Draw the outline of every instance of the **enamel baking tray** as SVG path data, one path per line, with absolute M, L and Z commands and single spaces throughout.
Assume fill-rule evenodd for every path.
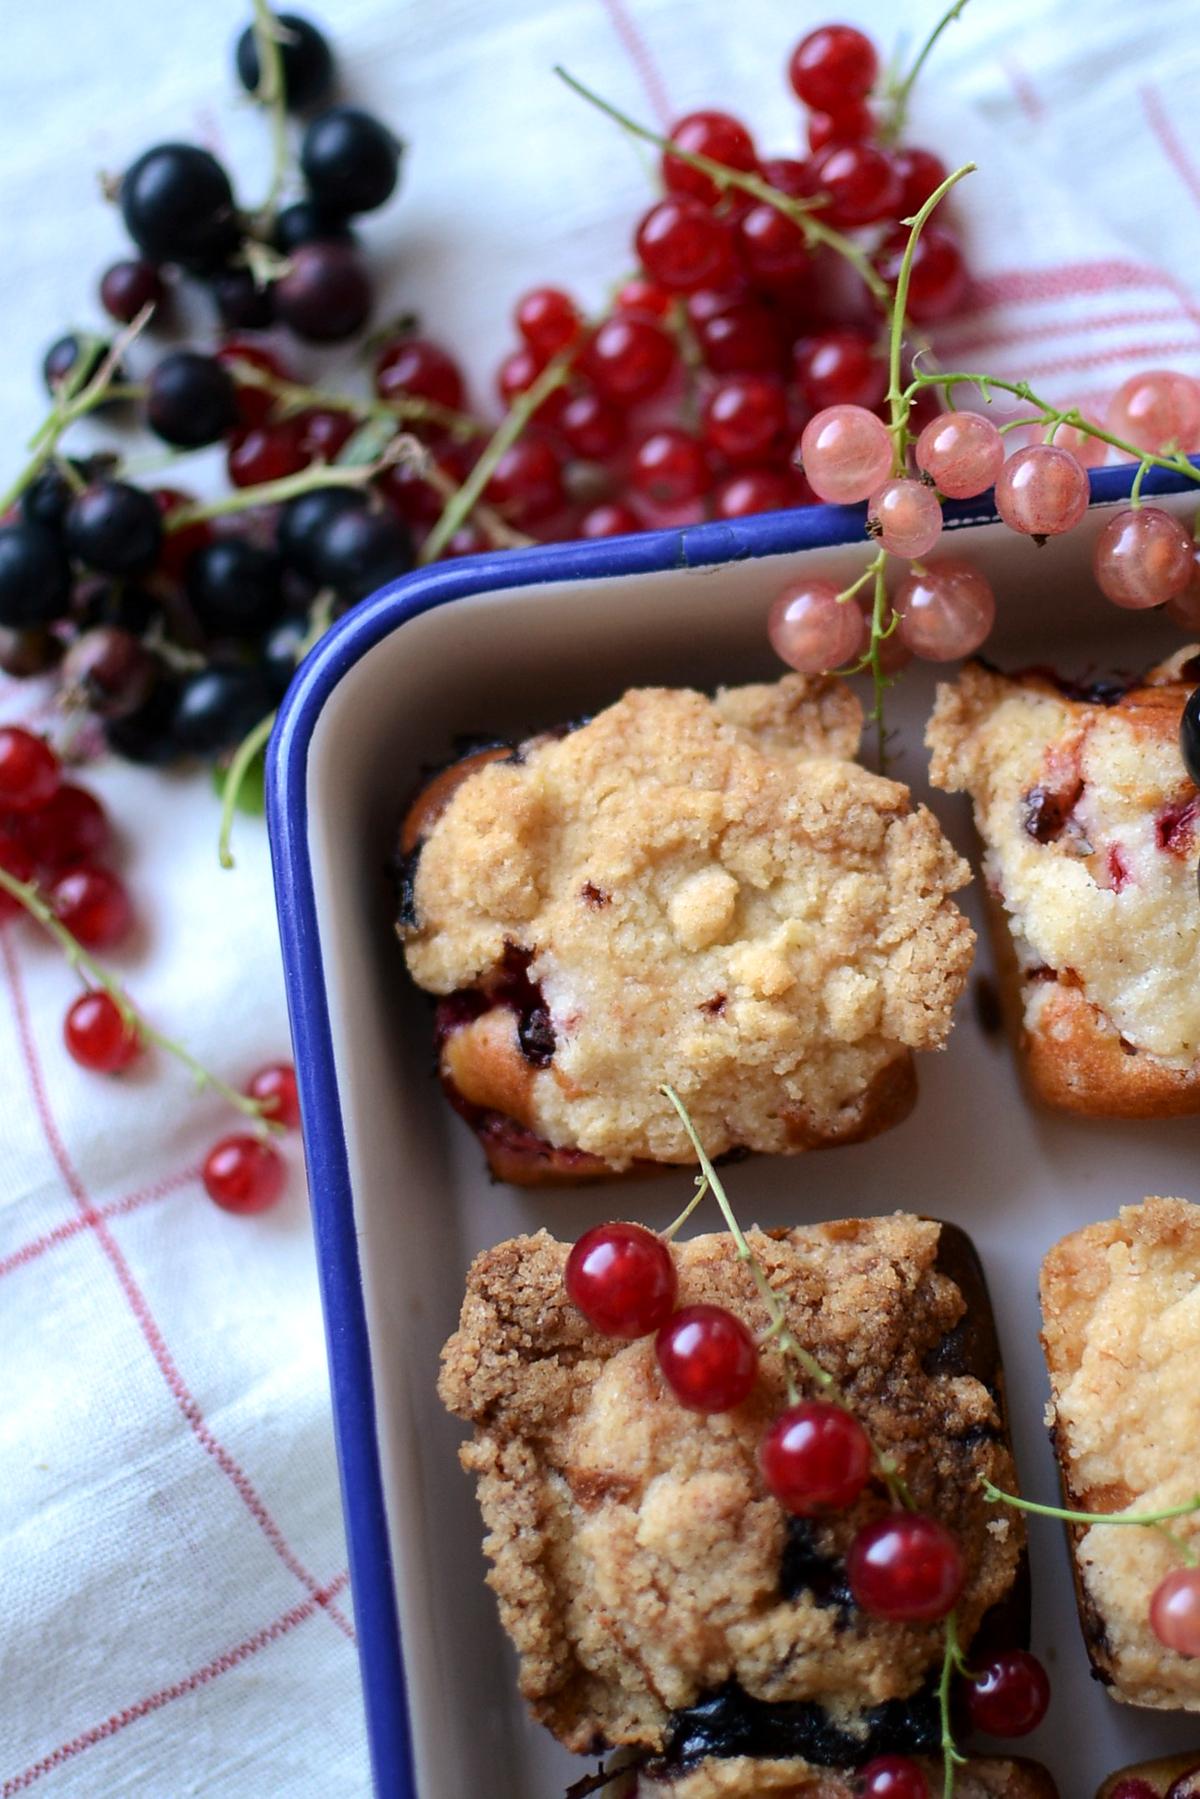
M 688 1195 L 689 1177 L 531 1194 L 488 1183 L 475 1141 L 445 1105 L 432 1074 L 429 1004 L 408 985 L 392 929 L 393 900 L 385 871 L 400 809 L 424 765 L 446 759 L 457 733 L 525 733 L 603 706 L 632 683 L 712 685 L 778 676 L 763 628 L 769 599 L 806 565 L 848 580 L 865 562 L 861 509 L 818 507 L 731 523 L 478 557 L 407 576 L 343 618 L 306 661 L 284 705 L 269 754 L 269 819 L 305 1133 L 374 1777 L 385 1799 L 557 1799 L 584 1768 L 527 1721 L 488 1590 L 472 1484 L 456 1464 L 461 1427 L 442 1413 L 434 1391 L 439 1347 L 456 1322 L 466 1266 L 479 1249 L 542 1224 L 569 1241 L 595 1220 L 633 1215 L 662 1228 Z M 960 1222 L 977 1242 L 988 1273 L 1005 1355 L 1018 1459 L 1027 1495 L 1054 1500 L 1055 1474 L 1042 1420 L 1047 1382 L 1038 1345 L 1037 1266 L 1058 1236 L 1151 1192 L 1199 1198 L 1200 1119 L 1137 1123 L 1074 1120 L 1033 1111 L 1020 1091 L 1008 1042 L 985 1034 L 966 998 L 946 1053 L 919 1059 L 920 1101 L 907 1123 L 870 1143 L 797 1158 L 752 1160 L 731 1171 L 741 1221 L 773 1226 L 906 1207 Z M 1130 468 L 1094 474 L 1092 510 L 1079 530 L 1040 549 L 997 525 L 986 499 L 949 508 L 953 531 L 997 588 L 999 620 L 987 653 L 1005 665 L 1053 661 L 1070 670 L 1144 666 L 1181 640 L 1158 615 L 1119 613 L 1090 586 L 1090 547 L 1106 511 L 1129 492 Z M 1194 1721 L 1117 1707 L 1089 1677 L 1060 1527 L 1034 1521 L 1035 1646 L 1051 1670 L 1055 1700 L 1043 1728 L 1019 1746 L 1052 1767 L 1064 1799 L 1089 1799 L 1102 1776 L 1128 1760 L 1200 1746 L 1200 1715 Z M 892 771 L 932 805 L 961 849 L 973 851 L 966 802 L 928 793 L 921 737 L 937 673 L 920 663 L 906 670 L 888 705 L 900 733 Z M 1145 484 L 1190 515 L 1196 490 L 1174 476 Z M 990 966 L 982 933 L 976 969 Z M 979 927 L 977 892 L 964 897 Z

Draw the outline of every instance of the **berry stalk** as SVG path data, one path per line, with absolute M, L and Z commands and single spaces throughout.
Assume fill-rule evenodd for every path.
M 276 722 L 277 712 L 273 711 L 266 716 L 244 737 L 232 756 L 221 787 L 221 812 L 218 843 L 218 858 L 222 869 L 231 870 L 236 866 L 231 846 L 231 842 L 235 816 L 240 793 L 247 774 L 258 756 L 264 749 Z
M 953 1799 L 957 1768 L 965 1764 L 966 1759 L 959 1751 L 954 1737 L 951 1707 L 951 1690 L 955 1676 L 966 1674 L 965 1662 L 958 1637 L 956 1609 L 947 1615 L 945 1626 L 945 1644 L 938 1693 L 941 1730 L 940 1741 L 943 1760 L 943 1799 Z
M 252 99 L 269 113 L 272 139 L 272 172 L 268 193 L 257 215 L 256 229 L 269 230 L 282 192 L 289 161 L 286 108 L 286 96 L 282 50 L 286 29 L 271 11 L 266 0 L 253 0 L 254 13 L 253 30 L 259 66 L 259 78 Z
M 906 125 L 908 107 L 912 92 L 927 60 L 948 26 L 959 18 L 965 9 L 969 0 L 956 0 L 942 16 L 928 36 L 905 77 L 896 84 L 891 85 L 886 96 L 892 106 L 891 115 L 881 134 L 884 142 L 895 142 Z
M 312 491 L 333 486 L 364 487 L 388 468 L 402 462 L 420 463 L 426 452 L 418 440 L 405 433 L 398 433 L 380 456 L 369 463 L 359 465 L 318 463 L 278 479 L 236 489 L 216 500 L 177 507 L 165 518 L 163 530 L 167 534 L 213 518 L 269 505 L 280 504 Z
M 901 358 L 909 288 L 915 251 L 923 227 L 942 200 L 957 183 L 978 168 L 976 164 L 968 162 L 949 175 L 928 197 L 911 220 L 908 240 L 903 255 L 892 301 L 889 328 L 889 385 L 886 397 L 891 419 L 890 427 L 894 448 L 894 473 L 899 476 L 906 472 L 906 451 L 908 443 L 908 421 L 911 410 L 911 393 L 901 389 Z
M 1030 1501 L 996 1488 L 990 1481 L 984 1480 L 981 1485 L 989 1502 L 1005 1504 L 1022 1512 L 1083 1526 L 1120 1526 L 1158 1529 L 1179 1551 L 1189 1566 L 1200 1566 L 1200 1557 L 1192 1545 L 1162 1527 L 1172 1520 L 1200 1513 L 1200 1495 L 1189 1501 L 1153 1512 L 1116 1514 L 1090 1513 Z

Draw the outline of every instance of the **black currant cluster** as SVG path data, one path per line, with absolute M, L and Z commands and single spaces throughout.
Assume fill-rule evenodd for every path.
M 147 489 L 122 476 L 120 457 L 66 458 L 55 450 L 14 489 L 18 496 L 0 523 L 0 667 L 17 676 L 60 666 L 63 699 L 97 715 L 113 748 L 130 759 L 156 763 L 228 750 L 277 705 L 312 627 L 315 599 L 338 611 L 411 566 L 414 548 L 407 523 L 360 486 L 316 485 L 319 465 L 333 461 L 359 426 L 354 414 L 319 408 L 284 417 L 273 393 L 239 379 L 248 362 L 271 377 L 288 375 L 278 355 L 253 338 L 227 338 L 214 349 L 169 348 L 145 374 L 124 367 L 144 347 L 139 340 L 115 360 L 105 339 L 76 332 L 60 336 L 43 358 L 43 376 L 57 410 L 67 412 L 108 361 L 108 379 L 93 412 L 137 404 L 141 423 L 176 451 L 225 442 L 232 485 L 247 490 L 311 468 L 315 485 L 282 506 L 241 509 L 227 518 L 185 520 L 192 496 L 171 488 Z M 380 120 L 349 105 L 329 104 L 337 73 L 328 40 L 307 20 L 283 13 L 274 20 L 281 108 L 309 114 L 298 143 L 303 196 L 255 215 L 239 210 L 228 172 L 208 150 L 185 143 L 158 143 L 136 158 L 114 192 L 137 256 L 111 266 L 100 279 L 100 302 L 116 324 L 128 326 L 151 309 L 150 332 L 168 322 L 181 283 L 197 284 L 210 295 L 220 331 L 283 326 L 304 342 L 323 344 L 354 338 L 369 319 L 371 283 L 352 230 L 352 219 L 385 204 L 398 182 L 403 145 Z M 234 50 L 237 76 L 247 91 L 260 93 L 260 37 L 248 26 Z

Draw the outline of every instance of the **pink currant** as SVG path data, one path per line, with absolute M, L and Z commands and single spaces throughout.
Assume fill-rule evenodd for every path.
M 1118 389 L 1109 404 L 1106 419 L 1107 430 L 1144 451 L 1161 452 L 1172 444 L 1189 454 L 1200 447 L 1200 383 L 1187 375 L 1167 370 L 1151 370 L 1129 378 Z
M 1150 1624 L 1155 1635 L 1166 1648 L 1188 1659 L 1200 1657 L 1200 1567 L 1181 1567 L 1172 1571 L 1160 1582 L 1152 1597 L 1150 1609 Z
M 889 480 L 880 487 L 870 501 L 868 512 L 869 523 L 878 527 L 879 541 L 888 552 L 907 559 L 920 558 L 932 550 L 942 532 L 943 522 L 941 508 L 933 491 L 919 480 L 903 477 Z
M 1090 493 L 1086 471 L 1071 453 L 1051 444 L 1035 444 L 1016 452 L 1002 467 L 995 485 L 996 506 L 1002 520 L 1012 529 L 1037 538 L 1067 533 L 1079 523 L 1088 508 Z
M 959 411 L 939 415 L 926 424 L 918 436 L 915 452 L 917 466 L 930 478 L 941 493 L 951 499 L 973 498 L 993 486 L 1004 462 L 1005 452 L 1004 440 L 996 426 L 979 413 Z
M 992 588 L 984 576 L 966 563 L 947 559 L 908 575 L 894 596 L 900 638 L 917 656 L 934 661 L 950 661 L 969 655 L 985 641 L 995 620 L 995 603 Z
M 1106 522 L 1096 542 L 1092 564 L 1097 584 L 1112 602 L 1126 609 L 1147 609 L 1183 594 L 1192 579 L 1195 544 L 1180 522 L 1159 507 L 1146 506 L 1122 509 Z
M 773 602 L 768 619 L 768 635 L 775 653 L 787 664 L 802 673 L 821 673 L 846 665 L 860 655 L 866 638 L 866 624 L 862 613 L 852 600 L 843 600 L 832 581 L 809 578 L 797 582 L 784 589 Z
M 861 406 L 838 405 L 821 410 L 806 426 L 800 440 L 798 461 L 815 493 L 824 501 L 846 504 L 866 500 L 889 475 L 892 464 L 892 442 L 884 422 Z

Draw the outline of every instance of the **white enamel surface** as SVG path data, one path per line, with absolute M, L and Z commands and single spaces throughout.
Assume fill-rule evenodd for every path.
M 455 1461 L 460 1427 L 441 1413 L 434 1390 L 438 1348 L 455 1323 L 467 1261 L 483 1246 L 544 1224 L 568 1240 L 602 1217 L 636 1215 L 661 1226 L 678 1210 L 686 1181 L 527 1194 L 488 1185 L 474 1141 L 447 1109 L 433 1080 L 427 1003 L 408 986 L 390 926 L 391 898 L 384 870 L 397 815 L 424 762 L 445 758 L 456 732 L 527 730 L 597 708 L 634 682 L 711 684 L 777 674 L 765 642 L 764 615 L 774 592 L 805 565 L 842 578 L 863 566 L 862 545 L 716 568 L 495 593 L 439 609 L 403 626 L 350 670 L 326 705 L 312 743 L 309 772 L 311 849 L 370 1324 L 383 1463 L 423 1799 L 554 1799 L 585 1769 L 526 1721 L 484 1573 L 474 1493 Z M 1032 1111 L 1019 1089 L 1008 1043 L 984 1036 L 966 999 L 947 1053 L 920 1061 L 920 1104 L 906 1124 L 872 1143 L 792 1160 L 748 1162 L 732 1171 L 731 1187 L 743 1221 L 777 1225 L 907 1207 L 961 1222 L 983 1253 L 1004 1346 L 1019 1462 L 1027 1494 L 1053 1500 L 1055 1473 L 1041 1418 L 1047 1383 L 1038 1344 L 1037 1262 L 1056 1237 L 1151 1192 L 1199 1197 L 1200 1120 L 1135 1123 L 1074 1121 Z M 1077 532 L 1040 550 L 993 525 L 970 530 L 970 551 L 995 581 L 1001 622 L 987 652 L 1003 663 L 1056 660 L 1075 671 L 1144 664 L 1181 640 L 1157 619 L 1120 613 L 1090 590 L 1087 569 L 1096 513 Z M 1076 1620 L 1064 1543 L 1055 1524 L 1034 1527 L 1035 1645 L 1050 1669 L 1056 1696 L 1047 1724 L 1020 1747 L 1051 1765 L 1065 1799 L 1083 1799 L 1120 1763 L 1200 1745 L 1200 1723 L 1118 1708 L 1090 1678 Z M 935 672 L 920 665 L 904 673 L 890 712 L 903 729 L 895 771 L 927 799 L 921 733 Z M 931 800 L 958 843 L 973 853 L 965 801 Z

